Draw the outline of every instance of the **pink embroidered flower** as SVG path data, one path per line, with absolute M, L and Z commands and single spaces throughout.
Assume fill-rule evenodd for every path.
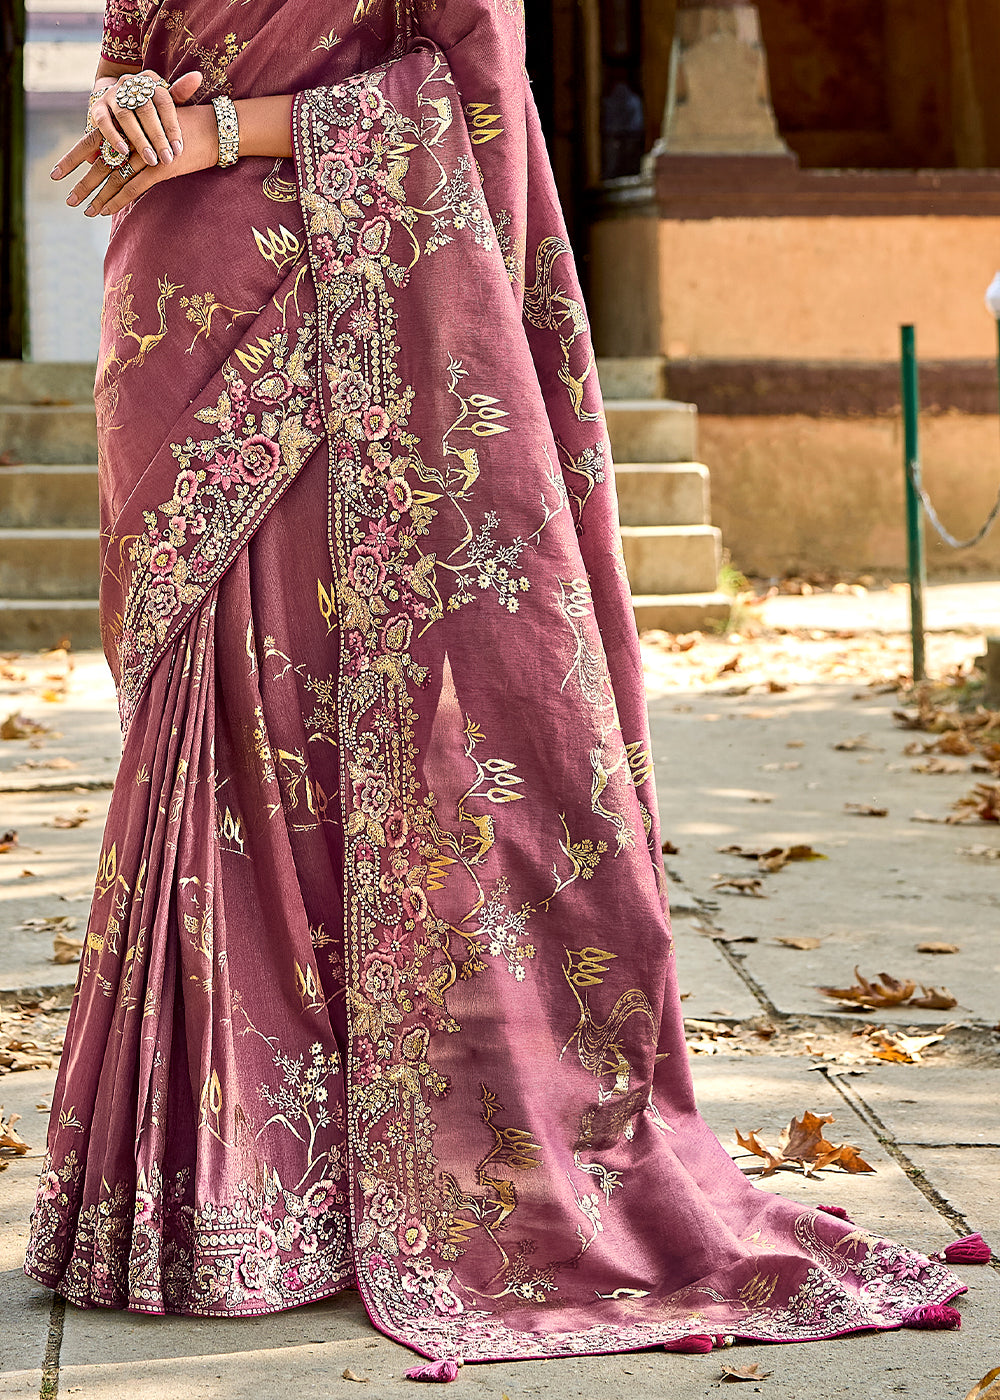
M 436 1310 L 448 1316 L 457 1316 L 465 1310 L 462 1303 L 446 1284 L 440 1284 L 433 1290 L 433 1299 Z
M 405 480 L 393 477 L 389 481 L 386 489 L 389 501 L 393 508 L 402 513 L 409 511 L 413 499 L 411 489 Z
M 181 535 L 183 537 L 186 533 L 188 526 L 188 522 L 187 518 L 181 515 L 176 515 L 170 518 L 169 525 L 171 531 Z
M 302 1288 L 302 1281 L 297 1266 L 291 1266 L 285 1270 L 282 1276 L 282 1281 L 285 1288 L 291 1290 Z
M 376 121 L 380 117 L 384 109 L 384 99 L 381 91 L 373 87 L 366 87 L 358 94 L 362 115 Z
M 313 1255 L 318 1251 L 319 1243 L 318 1236 L 314 1233 L 302 1235 L 299 1247 L 304 1255 Z
M 321 1180 L 313 1185 L 306 1193 L 303 1200 L 307 1214 L 314 1219 L 330 1209 L 337 1199 L 339 1194 L 335 1183 L 329 1180 Z
M 376 406 L 364 413 L 363 420 L 366 437 L 371 441 L 378 441 L 387 437 L 391 426 L 388 415 L 383 408 Z
M 371 387 L 361 375 L 349 370 L 337 378 L 334 397 L 338 406 L 342 411 L 352 413 L 363 413 L 371 404 Z
M 352 127 L 339 129 L 334 151 L 356 164 L 369 150 L 369 143 L 366 135 L 356 122 Z
M 193 470 L 183 470 L 177 477 L 175 483 L 175 497 L 182 504 L 190 503 L 197 494 L 198 484 L 198 478 Z
M 365 340 L 371 339 L 375 335 L 377 328 L 377 323 L 374 313 L 366 307 L 359 307 L 351 314 L 350 325 L 352 333 L 360 339 Z
M 170 573 L 177 561 L 178 555 L 176 549 L 169 545 L 162 543 L 153 549 L 150 559 L 150 572 L 155 576 L 166 575 Z
M 174 583 L 168 579 L 158 578 L 150 586 L 147 592 L 147 604 L 149 612 L 156 618 L 167 618 L 176 614 L 181 606 Z
M 225 490 L 229 490 L 234 480 L 238 480 L 241 475 L 241 462 L 234 451 L 230 450 L 226 452 L 216 452 L 213 460 L 209 465 L 209 479 L 211 485 L 221 485 Z
M 390 523 L 384 515 L 378 522 L 371 522 L 365 543 L 377 549 L 383 559 L 388 559 L 391 553 L 398 545 L 398 525 Z
M 390 999 L 395 986 L 396 976 L 396 968 L 389 962 L 374 954 L 369 956 L 364 965 L 363 981 L 365 989 L 374 1000 L 378 1001 Z
M 370 668 L 370 659 L 366 648 L 363 634 L 358 629 L 350 629 L 345 636 L 347 654 L 346 669 L 349 675 L 356 677 Z
M 48 1170 L 40 1180 L 39 1191 L 40 1199 L 47 1201 L 54 1200 L 61 1192 L 61 1183 L 56 1171 Z
M 377 1187 L 368 1205 L 368 1214 L 382 1228 L 391 1229 L 397 1224 L 403 1213 L 403 1203 L 394 1194 L 386 1182 L 380 1182 Z
M 256 1228 L 256 1245 L 262 1256 L 268 1258 L 276 1258 L 278 1254 L 278 1245 L 276 1236 L 273 1230 L 266 1224 L 259 1222 Z
M 240 377 L 235 377 L 228 385 L 228 390 L 231 402 L 236 410 L 244 404 L 248 397 L 249 392 L 246 382 Z
M 192 533 L 197 536 L 202 535 L 207 527 L 207 522 L 203 513 L 199 512 L 193 518 L 190 524 L 190 528 Z
M 368 772 L 352 782 L 356 805 L 366 817 L 376 821 L 381 820 L 390 810 L 391 796 L 387 782 L 382 774 Z
M 410 887 L 403 892 L 402 900 L 404 909 L 409 919 L 422 920 L 428 912 L 428 904 L 425 893 L 417 887 Z
M 304 414 L 303 419 L 305 426 L 314 431 L 320 428 L 322 420 L 318 406 L 313 400 L 308 405 Z
M 403 654 L 408 650 L 412 635 L 412 622 L 410 618 L 402 614 L 396 614 L 388 619 L 382 630 L 381 639 L 384 650 L 389 653 Z
M 241 476 L 252 485 L 258 484 L 274 474 L 280 460 L 280 450 L 277 444 L 267 437 L 257 435 L 249 438 L 242 447 L 240 455 L 242 464 Z
M 283 402 L 289 398 L 293 389 L 292 381 L 287 375 L 279 371 L 273 371 L 259 378 L 252 386 L 252 390 L 257 399 L 266 403 L 272 403 Z
M 360 593 L 366 596 L 373 596 L 378 590 L 386 578 L 386 570 L 379 550 L 367 545 L 357 547 L 351 554 L 348 569 L 348 577 L 352 585 Z
M 133 1220 L 136 1227 L 150 1222 L 153 1218 L 155 1213 L 153 1197 L 149 1192 L 136 1191 Z
M 386 251 L 391 235 L 391 223 L 384 217 L 377 217 L 366 222 L 362 225 L 358 237 L 358 250 L 360 254 L 367 254 L 371 256 L 379 256 Z
M 432 1261 L 425 1259 L 416 1259 L 408 1262 L 407 1267 L 408 1272 L 401 1277 L 404 1290 L 411 1294 L 424 1293 L 430 1293 L 433 1289 L 435 1277 L 435 1271 Z
M 426 1248 L 429 1236 L 426 1227 L 418 1217 L 409 1217 L 400 1228 L 399 1238 L 401 1251 L 408 1256 L 419 1256 Z
M 317 184 L 322 195 L 330 202 L 337 203 L 351 196 L 355 191 L 357 184 L 357 175 L 352 162 L 340 149 L 322 155 L 317 168 Z
M 196 554 L 191 556 L 188 562 L 189 571 L 191 575 L 197 578 L 201 578 L 207 575 L 211 572 L 212 566 L 211 562 L 201 554 Z
M 408 834 L 408 824 L 407 819 L 403 811 L 397 809 L 390 814 L 385 823 L 385 829 L 387 842 L 390 848 L 399 849 L 404 845 Z

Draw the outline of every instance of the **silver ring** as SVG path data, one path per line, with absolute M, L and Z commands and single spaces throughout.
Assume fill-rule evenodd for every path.
M 118 168 L 118 172 L 122 177 L 123 183 L 135 177 L 136 172 L 127 158 Z
M 148 104 L 159 85 L 167 86 L 162 79 L 144 74 L 131 74 L 121 79 L 116 88 L 115 99 L 117 106 L 122 110 L 133 111 Z
M 110 169 L 116 169 L 123 165 L 129 158 L 130 152 L 121 153 L 106 138 L 101 143 L 100 152 L 101 158 Z

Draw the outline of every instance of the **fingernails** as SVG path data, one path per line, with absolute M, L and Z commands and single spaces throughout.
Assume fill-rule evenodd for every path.
M 60 174 L 60 167 L 57 163 L 57 165 L 53 167 L 50 173 L 50 178 L 58 178 Z
M 116 148 L 118 152 L 124 155 L 127 155 L 129 151 L 129 147 L 125 141 L 121 140 L 116 143 Z
M 143 155 L 144 159 L 148 165 L 158 165 L 158 159 L 154 151 L 151 147 L 147 146 L 143 151 Z
M 183 142 L 179 139 L 175 139 L 172 144 L 174 150 L 177 155 L 181 155 L 183 148 Z
M 79 203 L 79 197 L 75 193 L 71 193 L 66 200 L 66 204 L 73 207 Z
M 86 208 L 85 213 L 85 217 L 92 217 L 96 215 L 97 211 L 92 204 Z
M 170 147 L 164 147 L 160 154 L 162 160 L 166 163 L 171 163 L 174 158 L 173 153 Z

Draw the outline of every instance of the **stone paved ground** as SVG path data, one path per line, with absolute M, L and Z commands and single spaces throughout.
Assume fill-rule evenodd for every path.
M 741 617 L 738 638 L 648 639 L 645 655 L 664 835 L 678 850 L 668 855 L 681 982 L 702 1111 L 734 1154 L 734 1128 L 757 1129 L 767 1142 L 804 1109 L 834 1114 L 830 1137 L 857 1146 L 877 1171 L 869 1176 L 828 1172 L 820 1182 L 781 1172 L 763 1185 L 804 1200 L 844 1205 L 861 1225 L 932 1251 L 971 1229 L 1000 1241 L 1000 1004 L 1000 822 L 950 825 L 944 819 L 975 782 L 997 782 L 997 773 L 973 771 L 977 753 L 934 764 L 905 748 L 936 738 L 893 721 L 900 697 L 883 685 L 906 670 L 898 594 L 778 597 Z M 17 711 L 48 726 L 33 737 L 0 741 L 0 836 L 16 829 L 19 844 L 0 854 L 0 1098 L 32 1149 L 0 1175 L 0 1396 L 163 1397 L 301 1397 L 412 1396 L 405 1351 L 374 1333 L 353 1293 L 291 1314 L 251 1321 L 164 1320 L 63 1309 L 19 1272 L 59 1041 L 76 967 L 52 962 L 53 939 L 80 937 L 118 748 L 113 695 L 101 658 L 23 658 L 0 664 L 0 722 Z M 742 1348 L 721 1358 L 772 1372 L 746 1390 L 782 1400 L 878 1400 L 898 1396 L 960 1400 L 1000 1359 L 1000 1275 L 995 1266 L 959 1270 L 968 1286 L 961 1333 L 908 1332 L 797 1346 Z M 720 1356 L 647 1355 L 478 1367 L 462 1372 L 455 1394 L 609 1400 L 622 1394 L 695 1400 L 721 1387 Z M 982 650 L 982 630 L 1000 617 L 1000 585 L 957 585 L 929 597 L 931 672 L 939 676 L 964 667 Z M 958 1004 L 948 1009 L 843 1010 L 816 988 L 852 985 L 856 968 L 951 991 Z M 795 862 L 772 874 L 721 847 L 767 850 L 807 844 L 827 859 Z M 914 1064 L 879 1060 L 907 1035 L 944 1035 Z M 918 952 L 922 942 L 956 945 L 949 955 Z M 855 815 L 848 803 L 887 811 L 883 817 Z M 720 881 L 760 881 L 756 892 Z M 40 1066 L 3 1073 L 9 1060 Z

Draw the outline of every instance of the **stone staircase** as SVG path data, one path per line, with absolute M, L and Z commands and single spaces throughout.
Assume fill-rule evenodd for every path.
M 97 597 L 99 529 L 98 524 L 96 427 L 92 402 L 93 366 L 72 364 L 32 364 L 0 360 L 0 651 L 51 647 L 66 639 L 77 649 L 100 645 Z M 727 620 L 731 599 L 716 590 L 722 550 L 720 532 L 710 524 L 709 473 L 696 459 L 697 412 L 694 406 L 665 399 L 661 360 L 601 360 L 599 367 L 616 467 L 624 550 L 639 627 L 685 632 Z
M 0 650 L 25 650 L 54 646 L 67 639 L 75 649 L 100 646 L 97 597 L 99 560 L 96 423 L 93 405 L 93 365 L 0 361 Z
M 625 562 L 632 588 L 635 614 L 640 630 L 657 628 L 676 633 L 703 629 L 714 623 L 725 623 L 731 612 L 731 598 L 717 590 L 722 550 L 721 532 L 710 524 L 709 470 L 696 460 L 697 411 L 694 405 L 666 399 L 664 391 L 664 366 L 661 359 L 600 360 L 598 368 L 605 401 L 617 482 Z

